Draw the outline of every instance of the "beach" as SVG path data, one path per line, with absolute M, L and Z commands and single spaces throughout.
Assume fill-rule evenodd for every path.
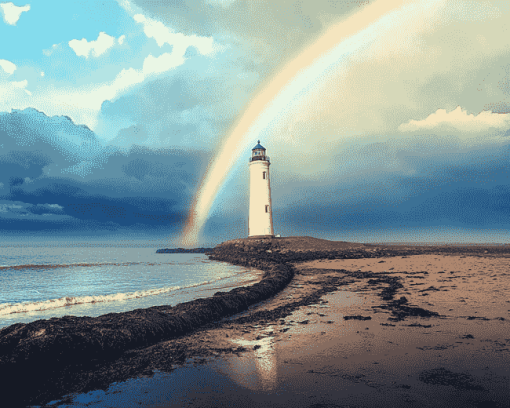
M 87 401 L 88 406 L 100 406 L 106 397 L 112 406 L 132 406 L 126 403 L 155 407 L 188 406 L 294 406 L 298 407 L 377 406 L 415 406 L 504 407 L 510 398 L 510 273 L 508 269 L 510 250 L 505 246 L 391 246 L 342 243 L 302 237 L 293 239 L 267 240 L 235 240 L 217 246 L 209 257 L 237 264 L 249 264 L 270 272 L 261 280 L 268 285 L 288 267 L 293 273 L 277 283 L 282 288 L 267 298 L 228 316 L 207 321 L 165 340 L 156 338 L 152 343 L 126 347 L 110 358 L 98 358 L 90 364 L 80 361 L 60 366 L 58 373 L 46 368 L 55 386 L 50 392 L 40 384 L 27 382 L 32 405 L 40 405 L 68 394 L 62 403 L 80 407 L 80 397 L 94 390 L 104 390 Z M 135 380 L 142 378 L 155 385 L 149 393 L 137 392 Z M 255 298 L 247 287 L 236 291 L 238 297 L 244 294 Z M 178 381 L 179 377 L 189 379 L 184 386 Z M 7 366 L 4 353 L 0 370 Z
M 243 400 L 251 406 L 342 407 L 395 407 L 399 406 L 432 407 L 506 407 L 510 398 L 510 308 L 508 258 L 459 255 L 416 255 L 365 260 L 323 260 L 296 264 L 297 274 L 291 285 L 271 301 L 224 325 L 201 333 L 194 341 L 204 344 L 215 354 L 239 344 L 251 350 L 238 356 L 225 358 L 222 364 L 211 361 L 204 362 L 235 379 L 237 386 L 224 393 L 193 393 L 193 397 L 160 406 L 171 407 L 190 402 L 192 406 L 222 406 L 251 390 Z M 392 301 L 382 301 L 382 291 L 387 285 L 370 282 L 374 277 L 353 277 L 348 271 L 355 272 L 361 269 L 388 277 L 398 277 L 403 286 L 395 292 L 395 298 L 407 297 L 406 305 L 436 312 L 438 316 L 401 316 L 386 306 Z M 258 380 L 251 383 L 243 375 L 243 370 L 254 359 Z M 325 291 L 320 297 L 294 309 L 295 302 Z M 271 319 L 262 318 L 267 311 L 277 311 Z

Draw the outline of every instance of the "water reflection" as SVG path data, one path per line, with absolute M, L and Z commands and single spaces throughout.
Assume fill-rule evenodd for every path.
M 243 338 L 236 338 L 232 339 L 233 347 L 244 347 L 249 350 L 253 350 L 253 352 L 243 354 L 241 357 L 227 359 L 224 366 L 219 369 L 233 380 L 240 385 L 246 388 L 254 390 L 271 391 L 275 388 L 277 381 L 277 362 L 276 353 L 274 347 L 273 327 L 269 326 L 258 335 L 256 340 L 247 340 Z
M 314 363 L 315 358 L 327 359 L 332 345 L 338 343 L 342 337 L 356 329 L 358 323 L 354 321 L 343 321 L 343 315 L 349 313 L 349 306 L 359 306 L 366 302 L 362 296 L 345 291 L 324 295 L 319 302 L 297 309 L 274 325 L 240 324 L 227 333 L 231 348 L 236 349 L 243 347 L 247 350 L 238 354 L 224 354 L 204 360 L 189 360 L 185 365 L 170 372 L 158 372 L 151 378 L 141 377 L 110 385 L 107 391 L 94 391 L 73 396 L 72 403 L 66 404 L 58 408 L 101 408 L 105 407 L 120 408 L 150 407 L 155 408 L 164 408 L 188 406 L 267 406 L 289 392 L 300 392 L 307 383 L 298 375 L 304 364 Z M 347 350 L 358 353 L 358 349 L 350 348 L 348 340 L 342 346 Z M 259 401 L 270 402 L 265 405 L 254 401 Z

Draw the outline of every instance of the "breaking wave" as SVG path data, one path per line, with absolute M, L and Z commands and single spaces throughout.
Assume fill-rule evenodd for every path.
M 22 313 L 37 312 L 69 306 L 85 304 L 90 304 L 138 299 L 149 296 L 159 295 L 183 289 L 195 288 L 237 276 L 253 272 L 249 270 L 240 273 L 186 286 L 174 286 L 123 293 L 88 296 L 71 296 L 41 301 L 16 303 L 6 303 L 0 304 L 0 316 L 18 313 Z

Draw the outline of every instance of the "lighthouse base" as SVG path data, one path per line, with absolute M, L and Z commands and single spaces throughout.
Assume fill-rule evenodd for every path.
M 272 235 L 251 235 L 253 236 L 248 236 L 249 239 L 254 239 L 269 238 L 273 238 L 276 236 Z

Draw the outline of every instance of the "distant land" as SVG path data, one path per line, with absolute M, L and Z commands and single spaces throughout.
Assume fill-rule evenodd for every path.
M 164 249 L 159 249 L 155 252 L 158 253 L 201 253 L 210 252 L 214 249 L 212 248 L 195 248 L 191 249 L 179 248 L 166 248 Z

